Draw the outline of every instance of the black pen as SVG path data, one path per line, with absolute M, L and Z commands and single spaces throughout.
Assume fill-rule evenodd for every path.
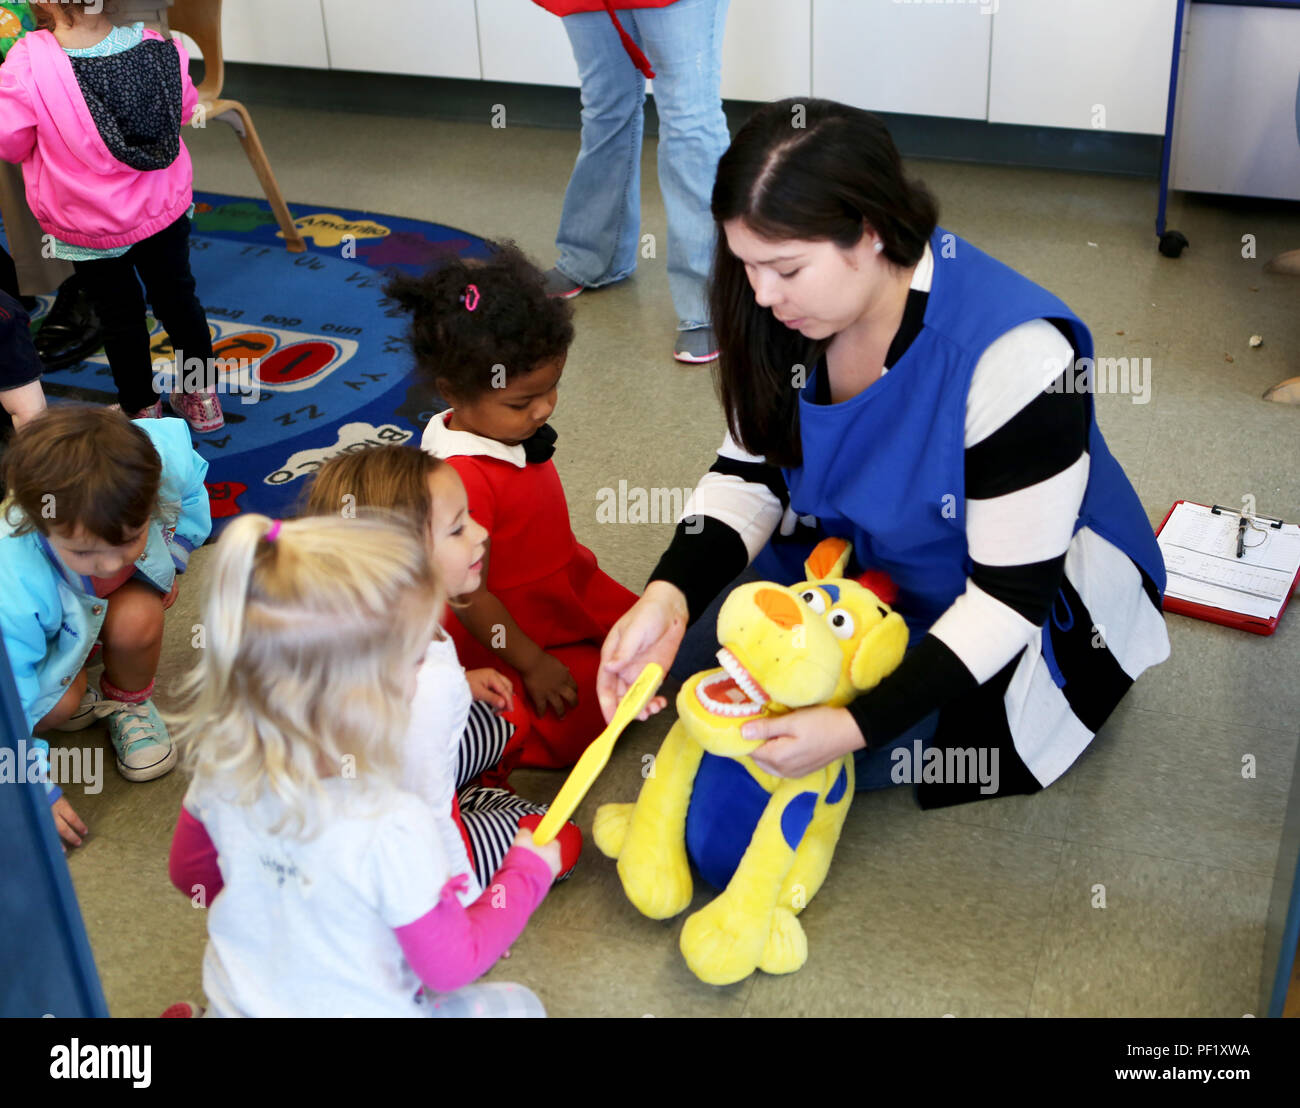
M 1239 518 L 1236 554 L 1237 559 L 1242 558 L 1244 553 L 1244 536 L 1247 525 L 1247 517 L 1243 512 Z

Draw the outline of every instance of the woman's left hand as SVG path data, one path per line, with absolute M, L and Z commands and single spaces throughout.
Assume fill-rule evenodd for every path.
M 799 778 L 832 764 L 845 755 L 866 746 L 857 724 L 847 709 L 820 706 L 796 710 L 784 715 L 753 721 L 742 726 L 742 738 L 763 741 L 751 754 L 755 762 L 766 771 L 781 778 Z

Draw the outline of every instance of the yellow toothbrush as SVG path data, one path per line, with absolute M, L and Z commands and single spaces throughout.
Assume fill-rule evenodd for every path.
M 594 782 L 606 765 L 616 741 L 622 732 L 641 712 L 657 690 L 664 676 L 663 668 L 656 663 L 648 663 L 624 696 L 608 725 L 583 753 L 534 833 L 533 838 L 538 845 L 544 845 L 553 840 L 566 821 L 571 817 Z

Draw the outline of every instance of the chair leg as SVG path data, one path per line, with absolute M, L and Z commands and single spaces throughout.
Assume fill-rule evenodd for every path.
M 306 245 L 295 225 L 250 116 L 243 105 L 236 105 L 229 109 L 237 114 L 239 125 L 234 127 L 246 154 L 261 184 L 267 199 L 285 237 L 287 250 L 297 253 L 306 252 Z

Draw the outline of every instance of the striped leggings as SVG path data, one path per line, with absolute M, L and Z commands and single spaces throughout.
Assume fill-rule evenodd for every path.
M 491 887 L 492 880 L 504 859 L 518 830 L 519 821 L 526 815 L 544 813 L 548 806 L 525 800 L 507 789 L 467 784 L 501 760 L 507 742 L 514 732 L 514 725 L 496 714 L 488 703 L 474 700 L 471 705 L 468 721 L 459 746 L 456 777 L 457 797 L 463 824 L 470 842 L 471 861 L 480 884 L 485 890 Z

